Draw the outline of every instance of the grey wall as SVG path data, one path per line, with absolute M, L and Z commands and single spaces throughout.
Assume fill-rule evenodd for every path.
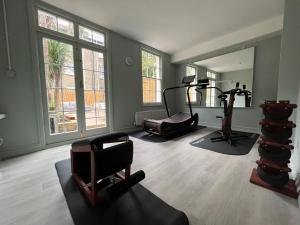
M 280 65 L 278 82 L 278 99 L 289 100 L 294 103 L 298 103 L 298 108 L 291 118 L 298 125 L 295 131 L 294 140 L 295 149 L 292 155 L 291 162 L 292 170 L 292 174 L 294 178 L 298 172 L 300 173 L 300 149 L 299 143 L 300 127 L 300 108 L 299 110 L 300 102 L 300 96 L 299 92 L 300 84 L 299 85 L 300 77 L 300 12 L 300 0 L 286 0 L 285 2 L 284 21 L 282 37 L 281 48 Z
M 253 107 L 245 109 L 240 109 L 238 108 L 234 110 L 233 121 L 233 128 L 239 130 L 246 130 L 254 132 L 260 132 L 259 124 L 258 124 L 261 118 L 261 111 L 258 105 L 266 99 L 276 99 L 277 95 L 277 82 L 279 62 L 280 48 L 281 37 L 277 35 L 271 38 L 260 41 L 255 44 L 255 63 L 254 67 L 253 98 Z M 213 127 L 220 127 L 221 121 L 215 118 L 218 115 L 223 115 L 223 108 L 212 108 L 194 107 L 194 112 L 199 113 L 199 123 L 205 125 Z M 177 73 L 178 77 L 182 76 L 182 69 L 185 65 L 177 65 Z M 182 98 L 184 94 L 178 90 L 177 95 L 178 102 L 183 102 Z M 179 110 L 186 110 L 185 104 L 182 104 L 176 108 Z
M 7 67 L 3 25 L 2 3 L 0 11 L 0 80 L 0 113 L 5 113 L 9 116 L 0 122 L 0 137 L 4 137 L 4 145 L 0 147 L 0 156 L 5 158 L 27 153 L 44 148 L 43 137 L 42 133 L 43 129 L 42 124 L 38 124 L 38 118 L 42 116 L 38 108 L 39 103 L 36 99 L 35 89 L 36 77 L 33 68 L 32 51 L 30 42 L 27 1 L 9 0 L 7 2 L 8 28 L 10 36 L 12 62 L 17 73 L 17 77 L 11 78 L 7 77 L 5 72 Z M 111 72 L 109 75 L 112 81 L 112 101 L 114 130 L 124 130 L 133 128 L 134 114 L 135 111 L 156 109 L 163 106 L 151 107 L 142 107 L 142 86 L 140 68 L 140 47 L 144 45 L 132 40 L 121 36 L 111 31 Z M 161 52 L 163 60 L 163 86 L 170 86 L 175 84 L 174 68 L 170 63 L 170 56 Z M 125 65 L 124 60 L 126 56 L 131 56 L 134 61 L 134 66 L 129 66 Z M 175 95 L 169 96 L 170 106 L 173 112 Z
M 135 41 L 134 41 L 112 32 L 111 34 L 112 58 L 111 62 L 112 69 L 111 73 L 113 81 L 113 106 L 114 130 L 132 129 L 134 126 L 134 113 L 138 111 L 150 110 L 162 108 L 161 106 L 151 107 L 143 106 L 142 101 L 142 79 L 140 71 L 140 49 L 142 45 Z M 170 63 L 170 56 L 162 53 L 162 57 L 163 79 L 162 84 L 163 88 L 175 85 L 175 80 L 174 67 Z M 175 95 L 171 94 L 168 97 L 168 105 L 173 112 L 175 107 L 174 105 Z M 131 56 L 134 62 L 132 66 L 127 66 L 124 61 L 126 56 Z
M 0 121 L 0 137 L 4 138 L 4 145 L 0 147 L 0 150 L 3 155 L 12 155 L 37 149 L 40 145 L 39 133 L 37 121 L 37 115 L 34 91 L 34 83 L 32 55 L 29 39 L 28 19 L 27 10 L 27 5 L 26 1 L 9 0 L 11 1 L 7 1 L 7 9 L 9 36 L 11 48 L 11 56 L 13 64 L 17 74 L 13 79 L 6 76 L 7 62 L 6 56 L 3 25 L 2 3 L 1 1 L 0 20 L 0 38 L 1 36 L 0 46 L 0 113 L 6 113 L 8 117 L 5 119 Z
M 242 88 L 242 85 L 246 85 L 247 90 L 250 90 L 252 93 L 253 79 L 253 69 L 245 69 L 247 70 L 242 70 L 227 72 L 221 74 L 221 80 L 233 80 L 233 82 L 228 82 L 222 83 L 221 89 L 225 91 L 228 90 L 234 89 L 236 85 L 236 81 L 240 83 L 240 87 Z M 243 96 L 236 96 L 235 99 L 234 106 L 237 107 L 245 107 L 245 97 Z

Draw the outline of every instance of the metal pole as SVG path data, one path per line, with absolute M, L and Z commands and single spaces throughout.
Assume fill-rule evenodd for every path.
M 188 86 L 187 90 L 187 94 L 186 92 L 188 99 L 188 103 L 191 116 L 192 118 L 193 116 L 193 114 L 190 100 L 189 90 L 191 86 Z

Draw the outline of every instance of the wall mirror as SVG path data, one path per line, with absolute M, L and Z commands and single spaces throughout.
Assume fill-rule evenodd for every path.
M 249 108 L 252 104 L 252 94 L 253 80 L 254 54 L 254 47 L 245 49 L 210 58 L 192 63 L 185 66 L 185 76 L 196 75 L 197 79 L 203 79 L 208 78 L 211 87 L 215 87 L 223 91 L 227 91 L 232 89 L 236 87 L 236 84 L 238 81 L 242 89 L 244 84 L 246 88 L 250 93 L 250 104 L 246 104 Z M 222 107 L 222 103 L 218 97 L 222 93 L 215 88 L 205 89 L 201 90 L 201 93 L 197 92 L 194 88 L 190 88 L 190 97 L 192 104 L 197 105 L 204 107 Z M 235 96 L 234 107 L 239 107 L 243 108 L 246 107 L 245 96 Z

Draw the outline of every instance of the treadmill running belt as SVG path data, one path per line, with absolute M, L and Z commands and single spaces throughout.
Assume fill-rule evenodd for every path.
M 60 182 L 75 225 L 156 225 L 189 225 L 188 219 L 184 213 L 175 209 L 167 204 L 145 188 L 142 185 L 138 184 L 129 189 L 129 191 L 108 203 L 104 204 L 100 204 L 96 207 L 91 207 L 72 178 L 70 167 L 71 167 L 70 160 L 63 160 L 55 164 Z
M 191 128 L 187 130 L 176 133 L 171 135 L 165 136 L 159 136 L 154 134 L 150 134 L 147 132 L 142 130 L 136 131 L 129 133 L 130 136 L 137 138 L 144 141 L 156 143 L 160 143 L 169 141 L 179 137 L 183 136 L 187 134 L 201 129 L 206 128 L 206 126 L 201 126 L 199 125 L 194 128 Z

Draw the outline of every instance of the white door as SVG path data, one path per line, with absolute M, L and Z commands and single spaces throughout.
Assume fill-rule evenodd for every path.
M 105 53 L 91 47 L 79 46 L 77 43 L 49 35 L 40 35 L 41 78 L 43 95 L 44 117 L 46 140 L 47 143 L 52 143 L 65 141 L 88 136 L 97 135 L 102 133 L 108 131 L 107 90 L 107 83 L 105 66 L 106 64 Z

